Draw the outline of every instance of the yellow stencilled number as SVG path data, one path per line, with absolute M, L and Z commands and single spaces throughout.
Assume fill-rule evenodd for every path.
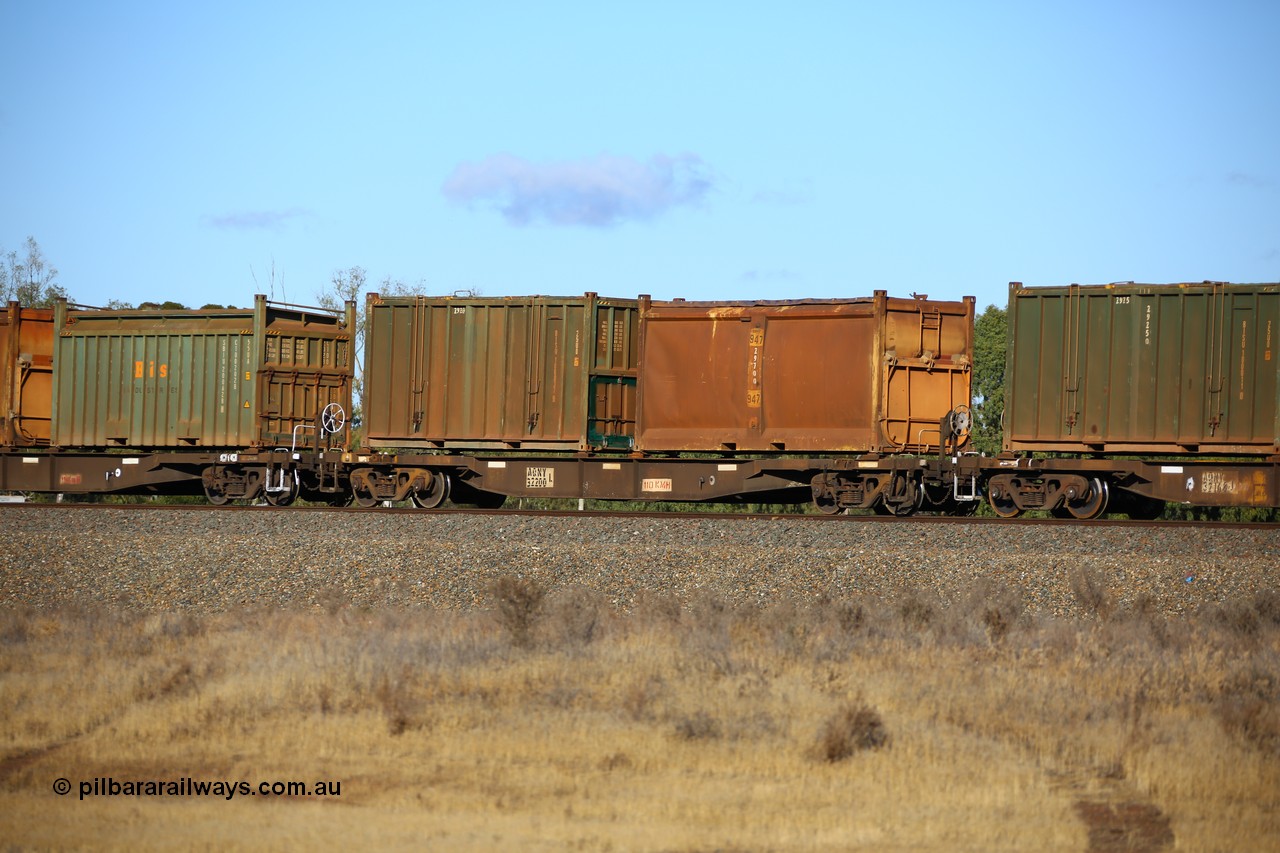
M 752 347 L 762 347 L 764 344 L 764 329 L 756 328 L 750 329 L 749 340 L 749 345 Z
M 749 390 L 747 393 L 747 406 L 750 408 L 760 408 L 762 403 L 762 392 L 758 390 Z
M 140 379 L 144 377 L 144 364 L 141 360 L 135 362 L 134 378 Z

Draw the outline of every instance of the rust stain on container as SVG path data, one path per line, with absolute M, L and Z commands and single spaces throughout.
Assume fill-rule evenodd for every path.
M 939 420 L 957 405 L 969 403 L 972 354 L 973 299 L 956 302 L 888 298 L 882 291 L 869 298 L 735 303 L 643 302 L 641 320 L 640 408 L 637 447 L 645 451 L 848 452 L 937 450 Z

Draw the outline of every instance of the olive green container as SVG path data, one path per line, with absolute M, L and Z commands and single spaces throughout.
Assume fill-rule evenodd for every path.
M 375 293 L 367 298 L 364 403 L 365 441 L 373 448 L 531 449 L 557 450 L 630 449 L 635 438 L 638 300 L 604 298 L 590 292 L 581 297 L 383 297 Z
M 1280 284 L 1205 283 L 1156 285 L 1127 283 L 1107 285 L 1027 288 L 1016 282 L 1010 285 L 1008 310 L 1009 336 L 1006 369 L 1005 449 L 1013 451 L 1066 451 L 1086 453 L 1185 454 L 1193 453 L 1280 454 Z
M 60 447 L 123 447 L 147 449 L 290 447 L 298 427 L 299 444 L 314 441 L 311 431 L 324 408 L 334 403 L 350 414 L 353 367 L 354 303 L 339 313 L 272 302 L 258 294 L 251 309 L 154 310 L 79 310 L 60 302 L 55 309 L 55 351 L 53 375 L 53 444 Z

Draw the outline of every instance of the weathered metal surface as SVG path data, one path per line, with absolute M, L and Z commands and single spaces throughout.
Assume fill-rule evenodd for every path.
M 63 447 L 119 447 L 142 448 L 291 446 L 296 427 L 300 443 L 311 444 L 318 415 L 330 403 L 351 409 L 353 304 L 343 314 L 274 303 L 259 294 L 252 309 L 157 311 L 70 310 L 63 302 L 55 309 L 56 341 L 53 387 L 53 444 Z
M 913 452 L 939 449 L 939 421 L 956 406 L 969 404 L 972 355 L 973 298 L 958 302 L 889 298 L 879 290 L 872 298 L 734 303 L 642 302 L 638 449 L 648 451 L 831 452 Z
M 1110 490 L 1113 510 L 1125 512 L 1123 497 L 1126 492 L 1150 500 L 1195 506 L 1280 507 L 1280 462 L 1262 459 L 1219 460 L 1189 457 L 1180 459 L 1038 458 L 1025 456 L 1014 459 L 981 458 L 977 463 L 988 477 L 988 488 L 997 487 L 1009 492 L 1019 510 L 1053 509 L 1063 489 L 1081 481 L 1107 483 Z
M 371 447 L 578 449 L 631 446 L 635 419 L 635 368 L 637 359 L 636 300 L 608 299 L 589 293 L 582 297 L 477 298 L 473 297 L 382 297 L 373 293 L 368 298 L 364 405 L 366 440 Z
M 53 310 L 24 308 L 11 301 L 0 315 L 0 433 L 0 446 L 15 447 L 43 446 L 49 444 L 52 399 Z
M 1228 284 L 1208 282 L 1199 284 L 1149 285 L 1135 283 L 1029 289 L 1012 282 L 1009 299 L 1009 346 L 1006 370 L 1005 449 L 1019 451 L 1037 450 L 1086 452 L 1280 454 L 1280 284 Z
M 199 494 L 199 462 L 217 460 L 208 454 L 157 454 L 125 455 L 83 453 L 0 453 L 0 491 L 38 492 L 75 494 L 116 493 Z

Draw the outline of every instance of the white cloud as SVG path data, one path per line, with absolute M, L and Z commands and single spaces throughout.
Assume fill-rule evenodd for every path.
M 706 164 L 696 155 L 687 154 L 674 157 L 657 155 L 644 162 L 624 157 L 601 156 L 584 160 L 539 164 L 509 155 L 493 155 L 477 163 L 461 163 L 443 184 L 442 191 L 450 201 L 462 204 L 492 204 L 513 226 L 542 221 L 552 225 L 608 227 L 627 221 L 652 219 L 676 207 L 698 205 L 713 186 Z

